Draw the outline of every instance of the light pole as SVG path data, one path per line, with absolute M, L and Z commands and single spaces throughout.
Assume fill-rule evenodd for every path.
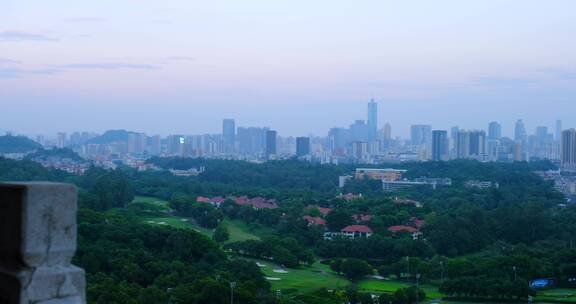
M 236 282 L 230 282 L 230 287 L 231 291 L 230 296 L 231 300 L 231 304 L 235 303 L 234 302 L 234 289 L 236 286 Z
M 416 304 L 419 304 L 419 284 L 420 274 L 418 274 L 420 273 L 416 274 Z
M 441 283 L 445 282 L 444 281 L 444 261 L 440 261 L 441 269 Z
M 407 266 L 407 281 L 411 280 L 410 279 L 410 263 L 409 256 L 406 256 Z
M 514 274 L 514 283 L 517 279 L 517 267 L 515 266 L 512 267 Z

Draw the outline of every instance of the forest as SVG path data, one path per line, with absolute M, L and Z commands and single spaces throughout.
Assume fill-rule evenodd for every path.
M 173 176 L 167 171 L 137 171 L 123 166 L 111 171 L 93 167 L 81 176 L 44 168 L 30 160 L 17 161 L 0 158 L 0 180 L 45 180 L 70 182 L 78 185 L 81 210 L 79 217 L 79 249 L 75 262 L 88 271 L 88 297 L 93 303 L 228 303 L 229 281 L 238 281 L 238 298 L 246 303 L 342 303 L 343 299 L 355 303 L 414 303 L 418 290 L 407 289 L 370 298 L 354 290 L 354 282 L 368 275 L 378 275 L 412 283 L 416 277 L 423 283 L 436 285 L 441 293 L 450 298 L 478 300 L 523 300 L 537 292 L 527 287 L 532 279 L 554 278 L 558 287 L 574 288 L 576 275 L 576 249 L 573 245 L 576 235 L 576 206 L 564 204 L 564 197 L 553 189 L 553 185 L 539 178 L 533 171 L 555 168 L 548 162 L 518 163 L 482 163 L 471 161 L 409 163 L 386 166 L 408 170 L 407 176 L 451 177 L 454 186 L 435 189 L 418 187 L 387 193 L 378 189 L 373 181 L 353 181 L 343 189 L 338 189 L 338 176 L 352 173 L 354 166 L 317 165 L 290 160 L 255 164 L 238 161 L 196 159 L 154 158 L 149 161 L 162 168 L 186 169 L 203 166 L 206 171 L 198 176 L 186 177 Z M 338 295 L 322 296 L 322 290 L 290 297 L 279 297 L 271 291 L 269 282 L 251 259 L 268 259 L 289 268 L 298 268 L 320 261 L 352 283 Z M 194 231 L 143 224 L 137 220 L 137 214 L 148 207 L 132 205 L 135 194 L 165 199 L 175 214 L 195 220 L 200 226 L 217 231 L 213 240 Z M 221 223 L 225 220 L 240 221 L 251 227 L 267 231 L 260 240 L 228 241 L 228 233 Z M 323 237 L 326 231 L 337 231 L 349 225 L 368 225 L 374 233 L 371 237 L 351 239 L 340 237 L 328 240 Z M 243 196 L 276 199 L 279 208 L 261 209 L 238 205 L 229 197 Z M 500 186 L 487 189 L 465 187 L 464 182 L 471 179 L 491 181 Z M 395 226 L 414 226 L 416 220 L 424 223 L 416 236 L 408 232 L 389 230 Z M 196 202 L 199 196 L 228 198 L 219 207 Z M 362 197 L 349 200 L 337 197 L 340 192 L 363 193 Z M 421 207 L 397 203 L 398 197 L 421 202 Z M 326 225 L 311 225 L 303 216 L 322 218 Z M 366 221 L 360 221 L 358 215 L 370 215 Z M 320 209 L 331 210 L 326 215 Z

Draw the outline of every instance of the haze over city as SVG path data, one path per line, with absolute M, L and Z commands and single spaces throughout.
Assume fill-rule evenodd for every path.
M 169 2 L 147 1 L 100 1 L 96 2 L 7 0 L 0 11 L 0 129 L 29 134 L 68 132 L 79 129 L 98 132 L 119 128 L 164 135 L 177 133 L 198 134 L 220 132 L 222 118 L 231 117 L 243 126 L 269 126 L 284 135 L 324 134 L 333 126 L 347 127 L 353 119 L 365 119 L 365 104 L 371 97 L 379 102 L 379 129 L 387 121 L 393 126 L 393 136 L 408 137 L 411 124 L 429 124 L 443 130 L 455 125 L 465 128 L 485 128 L 489 121 L 501 121 L 505 135 L 511 136 L 516 119 L 522 118 L 531 132 L 539 124 L 552 128 L 556 119 L 563 119 L 565 126 L 572 126 L 576 103 L 576 44 L 573 17 L 576 5 L 573 1 L 552 1 L 543 6 L 541 1 L 485 1 L 472 3 L 459 1 L 410 2 L 366 1 L 359 3 L 344 1 L 296 1 L 273 3 L 267 1 Z

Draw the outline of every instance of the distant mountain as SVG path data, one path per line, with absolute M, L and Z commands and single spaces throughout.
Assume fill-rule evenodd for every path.
M 93 138 L 86 142 L 86 143 L 91 144 L 108 144 L 116 142 L 124 142 L 128 141 L 129 134 L 135 134 L 135 132 L 132 132 L 124 130 L 110 130 L 108 131 L 107 131 L 103 134 L 94 138 Z
M 8 135 L 6 136 L 0 136 L 0 153 L 23 153 L 43 148 L 40 144 L 24 136 L 14 136 Z

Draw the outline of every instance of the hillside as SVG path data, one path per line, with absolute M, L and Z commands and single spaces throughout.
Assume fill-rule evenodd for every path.
M 94 138 L 91 139 L 86 143 L 91 144 L 107 144 L 115 142 L 124 142 L 128 141 L 129 134 L 134 134 L 134 132 L 127 131 L 122 129 L 120 130 L 109 130 L 107 131 L 103 134 Z
M 36 142 L 24 136 L 14 136 L 8 135 L 6 136 L 0 136 L 0 153 L 23 153 L 42 148 L 42 146 Z

